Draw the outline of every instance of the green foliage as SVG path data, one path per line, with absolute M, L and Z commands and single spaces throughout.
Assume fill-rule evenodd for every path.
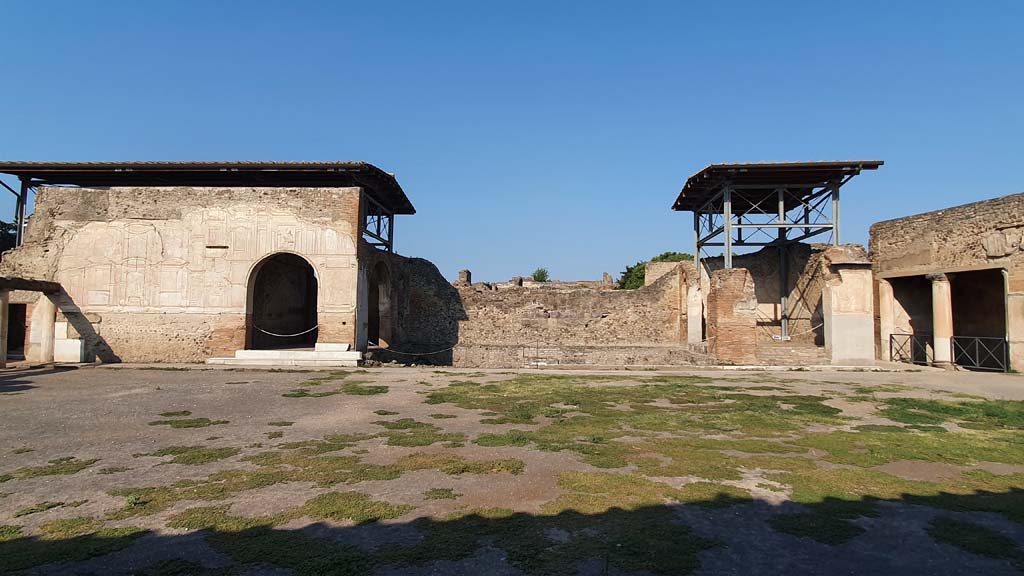
M 670 252 L 665 252 L 654 257 L 648 261 L 642 261 L 626 268 L 621 275 L 619 281 L 618 289 L 636 289 L 644 286 L 646 266 L 649 262 L 669 262 L 692 261 L 693 257 L 690 253 Z
M 547 268 L 539 267 L 531 275 L 532 279 L 537 282 L 549 282 L 550 280 L 549 272 Z

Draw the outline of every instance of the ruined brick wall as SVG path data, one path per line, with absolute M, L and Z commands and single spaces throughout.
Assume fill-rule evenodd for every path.
M 755 282 L 749 270 L 741 268 L 715 270 L 709 278 L 710 288 L 707 307 L 707 332 L 709 352 L 722 362 L 737 364 L 757 364 L 756 345 L 757 301 L 755 291 Z
M 466 318 L 458 323 L 458 345 L 454 359 L 457 365 L 490 366 L 520 366 L 531 357 L 541 357 L 548 364 L 595 364 L 644 363 L 642 347 L 668 347 L 676 350 L 676 354 L 658 353 L 667 364 L 667 357 L 674 356 L 677 363 L 692 360 L 686 349 L 686 288 L 687 276 L 683 267 L 677 266 L 651 285 L 637 290 L 614 290 L 608 283 L 528 283 L 521 287 L 514 284 L 492 285 L 482 283 L 457 287 Z
M 789 246 L 787 250 L 789 273 L 789 329 L 793 343 L 823 345 L 824 339 L 822 308 L 822 291 L 825 285 L 821 265 L 822 254 L 830 245 L 797 243 Z M 779 279 L 780 259 L 776 248 L 768 247 L 752 253 L 733 255 L 733 268 L 746 268 L 751 274 L 755 290 L 758 342 L 772 341 L 772 335 L 781 335 L 781 285 Z M 702 279 L 702 290 L 706 307 L 710 276 L 714 271 L 724 269 L 724 259 L 720 257 L 701 259 L 704 272 Z
M 390 285 L 388 328 L 391 338 L 388 342 L 389 351 L 374 351 L 373 359 L 406 363 L 420 363 L 449 365 L 453 363 L 453 348 L 459 343 L 459 323 L 467 317 L 458 290 L 445 279 L 434 264 L 424 259 L 407 257 L 373 248 L 363 242 L 360 246 L 360 258 L 361 270 L 371 270 L 382 265 L 388 269 Z
M 39 189 L 23 246 L 6 255 L 0 267 L 4 274 L 59 281 L 67 293 L 59 304 L 59 320 L 68 320 L 70 330 L 85 340 L 89 354 L 103 361 L 200 362 L 209 357 L 227 355 L 244 346 L 248 281 L 253 267 L 264 258 L 277 252 L 293 252 L 307 259 L 315 269 L 320 286 L 317 307 L 321 342 L 354 342 L 358 260 L 355 240 L 358 234 L 361 193 L 360 188 L 252 188 L 122 187 L 87 189 L 46 187 Z

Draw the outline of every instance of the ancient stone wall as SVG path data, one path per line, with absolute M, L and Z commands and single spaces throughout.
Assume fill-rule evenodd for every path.
M 126 187 L 87 189 L 48 187 L 39 189 L 23 246 L 6 255 L 0 267 L 5 274 L 60 281 L 66 292 L 59 303 L 59 320 L 67 320 L 70 330 L 85 340 L 88 355 L 104 361 L 197 362 L 244 347 L 249 281 L 252 269 L 262 259 L 279 252 L 293 252 L 311 262 L 320 285 L 318 302 L 319 342 L 354 342 L 358 280 L 356 242 L 358 235 L 361 195 L 360 188 L 248 188 Z
M 458 343 L 454 359 L 457 366 L 521 366 L 525 364 L 598 364 L 645 363 L 647 358 L 666 363 L 687 363 L 695 358 L 686 349 L 686 293 L 687 277 L 684 267 L 677 265 L 651 285 L 635 290 L 616 290 L 607 282 L 504 283 L 496 285 L 481 283 L 456 287 L 466 318 L 458 323 Z M 649 347 L 671 349 L 654 352 L 641 350 Z
M 405 363 L 421 363 L 448 365 L 453 363 L 453 349 L 459 342 L 459 323 L 467 318 L 459 291 L 443 277 L 434 264 L 425 259 L 405 257 L 373 248 L 363 242 L 361 246 L 360 264 L 362 270 L 370 271 L 382 265 L 386 267 L 390 278 L 387 319 L 390 324 L 385 331 L 389 332 L 388 351 L 380 350 L 372 351 L 372 359 Z

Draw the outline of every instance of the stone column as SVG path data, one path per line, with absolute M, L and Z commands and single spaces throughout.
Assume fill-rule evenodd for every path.
M 49 295 L 45 294 L 40 294 L 37 304 L 37 309 L 33 315 L 35 320 L 39 322 L 40 343 L 39 362 L 48 363 L 54 362 L 54 343 L 55 337 L 56 305 Z
M 703 319 L 704 315 L 702 295 L 700 289 L 699 278 L 685 286 L 686 294 L 687 320 L 687 342 L 690 344 L 701 344 L 703 341 Z
M 934 274 L 928 276 L 932 284 L 933 337 L 933 363 L 938 366 L 947 367 L 952 367 L 952 354 L 951 345 L 953 333 L 953 320 L 950 282 L 946 274 Z
M 895 310 L 893 289 L 891 284 L 888 280 L 880 279 L 877 282 L 879 309 L 879 355 L 881 359 L 888 361 L 892 361 L 890 345 L 890 340 L 891 336 L 895 331 Z
M 7 362 L 8 332 L 9 316 L 9 291 L 4 290 L 0 290 L 0 368 L 7 368 Z

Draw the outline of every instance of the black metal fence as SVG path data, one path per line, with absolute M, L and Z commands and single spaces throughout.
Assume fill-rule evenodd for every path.
M 951 340 L 951 357 L 954 364 L 967 369 L 1007 372 L 1009 368 L 1007 339 L 1000 337 L 953 336 Z M 925 365 L 930 365 L 934 362 L 932 334 L 923 333 L 913 334 L 894 334 L 890 336 L 889 346 L 891 361 Z
M 916 333 L 914 334 L 891 334 L 890 339 L 890 357 L 892 361 L 924 365 L 929 365 L 933 363 L 932 345 L 932 334 Z
M 951 344 L 952 348 L 952 360 L 956 365 L 970 369 L 1007 372 L 1009 367 L 1008 362 L 1008 345 L 1005 338 L 997 337 L 983 337 L 953 336 Z

